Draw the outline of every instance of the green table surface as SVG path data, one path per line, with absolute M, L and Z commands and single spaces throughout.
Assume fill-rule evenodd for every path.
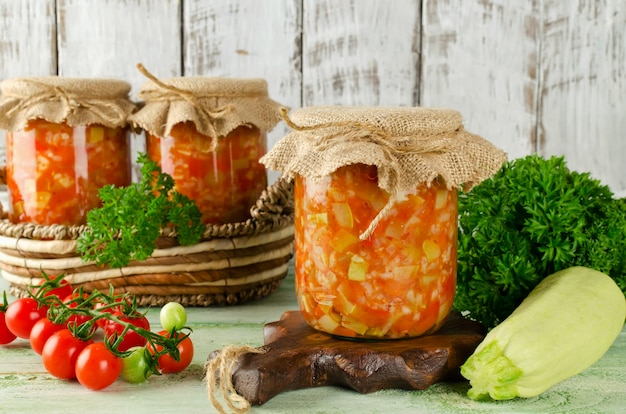
M 90 391 L 77 383 L 55 379 L 46 372 L 39 356 L 32 351 L 27 341 L 19 339 L 8 345 L 0 347 L 0 413 L 190 413 L 209 413 L 216 412 L 210 404 L 202 377 L 204 363 L 210 352 L 228 345 L 262 345 L 264 324 L 279 319 L 283 312 L 297 309 L 292 271 L 277 292 L 260 300 L 230 307 L 188 308 L 188 324 L 193 330 L 192 338 L 195 346 L 195 355 L 191 366 L 182 373 L 152 377 L 144 384 L 130 384 L 120 379 L 103 391 Z M 421 391 L 387 390 L 366 394 L 335 387 L 321 387 L 288 392 L 278 395 L 263 405 L 252 407 L 250 413 L 318 413 L 322 414 L 345 413 L 534 413 L 626 413 L 626 330 L 624 330 L 606 354 L 592 366 L 578 375 L 559 384 L 538 397 L 496 402 L 476 402 L 466 398 L 467 382 L 439 383 Z M 153 326 L 158 326 L 158 309 L 150 309 L 147 314 Z M 9 290 L 3 278 L 0 282 L 0 290 Z

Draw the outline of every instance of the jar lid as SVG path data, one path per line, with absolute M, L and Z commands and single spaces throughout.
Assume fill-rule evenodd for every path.
M 390 201 L 379 215 L 383 215 L 393 205 L 396 196 L 399 192 L 412 189 L 421 184 L 429 185 L 436 179 L 443 181 L 448 189 L 460 189 L 467 191 L 499 170 L 507 155 L 488 141 L 465 130 L 462 123 L 462 115 L 457 111 L 446 108 L 315 106 L 296 110 L 289 119 L 286 109 L 282 110 L 283 117 L 293 131 L 277 142 L 274 146 L 260 161 L 269 168 L 280 171 L 288 177 L 298 175 L 314 179 L 323 178 L 341 167 L 358 163 L 376 166 L 378 171 L 378 186 L 390 194 Z
M 130 101 L 129 94 L 131 87 L 128 82 L 115 79 L 107 79 L 69 78 L 54 76 L 48 77 L 35 77 L 8 79 L 0 82 L 0 127 L 10 131 L 24 129 L 30 120 L 41 119 L 56 123 L 66 123 L 71 126 L 98 124 L 108 127 L 121 127 L 127 125 L 127 117 L 135 110 L 135 104 Z
M 169 137 L 174 125 L 185 122 L 193 122 L 198 132 L 206 136 L 209 143 L 207 150 L 213 150 L 218 139 L 226 136 L 236 128 L 242 125 L 252 125 L 265 132 L 272 130 L 280 120 L 279 104 L 269 98 L 267 82 L 263 79 L 249 78 L 193 77 L 178 77 L 159 80 L 139 64 L 138 69 L 151 80 L 143 85 L 138 95 L 144 102 L 143 107 L 128 119 L 135 128 L 140 128 L 157 137 Z

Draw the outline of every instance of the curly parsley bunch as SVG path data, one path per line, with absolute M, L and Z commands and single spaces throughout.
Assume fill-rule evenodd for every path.
M 102 202 L 102 207 L 88 211 L 87 218 L 88 229 L 82 233 L 77 242 L 77 249 L 84 260 L 94 260 L 97 264 L 118 267 L 126 266 L 132 260 L 146 260 L 153 252 L 162 228 L 170 225 L 177 233 L 177 240 L 182 245 L 189 245 L 199 242 L 206 228 L 200 219 L 202 215 L 195 203 L 186 196 L 174 190 L 174 179 L 162 171 L 160 167 L 145 154 L 139 154 L 138 163 L 142 165 L 141 172 L 141 181 L 126 187 L 105 186 L 98 191 Z
M 586 173 L 570 171 L 562 157 L 543 158 L 537 155 L 506 162 L 498 173 L 466 194 L 459 194 L 459 229 L 457 290 L 455 308 L 461 311 L 469 311 L 469 316 L 491 328 L 505 319 L 543 278 L 559 270 L 576 265 L 589 267 L 610 275 L 626 294 L 626 199 L 615 199 L 610 189 Z

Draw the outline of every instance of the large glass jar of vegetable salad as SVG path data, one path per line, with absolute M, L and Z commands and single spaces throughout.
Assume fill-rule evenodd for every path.
M 361 107 L 311 107 L 298 110 L 287 121 L 294 131 L 279 141 L 262 160 L 265 164 L 294 178 L 295 256 L 296 293 L 303 318 L 315 329 L 342 337 L 380 339 L 392 339 L 421 336 L 434 332 L 443 324 L 453 305 L 456 283 L 457 224 L 457 196 L 459 189 L 466 190 L 497 171 L 506 158 L 504 153 L 485 140 L 464 130 L 460 114 L 450 109 Z
M 145 101 L 144 107 L 131 117 L 131 123 L 145 130 L 147 154 L 167 173 L 173 177 L 177 191 L 194 200 L 203 215 L 203 223 L 218 225 L 245 221 L 250 218 L 250 210 L 268 184 L 266 168 L 258 161 L 267 151 L 267 133 L 280 121 L 278 105 L 268 97 L 267 83 L 261 79 L 251 79 L 184 77 L 159 80 L 144 70 L 150 80 L 141 89 L 139 97 Z
M 9 195 L 8 216 L 13 223 L 33 223 L 41 225 L 80 225 L 85 223 L 88 211 L 99 206 L 101 202 L 98 196 L 99 189 L 106 185 L 127 186 L 131 183 L 130 132 L 126 118 L 136 108 L 129 98 L 130 86 L 127 82 L 110 79 L 86 79 L 53 77 L 7 79 L 0 84 L 2 95 L 0 99 L 0 126 L 6 130 L 6 181 Z

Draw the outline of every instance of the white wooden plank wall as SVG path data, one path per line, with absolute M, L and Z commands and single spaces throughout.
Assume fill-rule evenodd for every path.
M 79 77 L 115 77 L 130 81 L 135 95 L 145 80 L 134 66 L 140 61 L 157 77 L 192 76 L 262 77 L 268 81 L 271 97 L 292 108 L 322 104 L 407 106 L 412 105 L 452 107 L 463 112 L 466 128 L 494 142 L 513 158 L 536 152 L 546 155 L 565 155 L 570 167 L 590 172 L 622 196 L 626 193 L 626 2 L 619 0 L 535 0 L 521 3 L 504 0 L 58 0 L 0 0 L 0 79 L 22 76 L 57 75 Z M 287 128 L 280 124 L 270 135 L 270 146 L 287 133 Z M 144 149 L 140 136 L 134 140 L 135 152 Z

